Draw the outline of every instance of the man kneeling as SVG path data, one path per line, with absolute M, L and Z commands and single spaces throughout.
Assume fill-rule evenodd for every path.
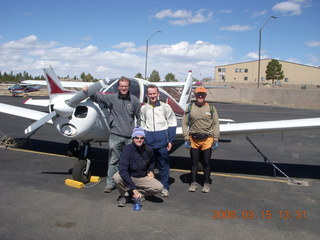
M 131 192 L 133 199 L 143 199 L 147 196 L 156 194 L 162 192 L 163 186 L 159 181 L 155 179 L 153 170 L 154 170 L 155 163 L 153 155 L 153 151 L 148 149 L 144 142 L 145 134 L 144 130 L 141 128 L 134 128 L 132 135 L 132 143 L 124 147 L 120 157 L 119 164 L 119 170 L 113 177 L 116 187 L 120 194 L 118 201 L 118 206 L 123 208 L 128 201 L 128 197 Z

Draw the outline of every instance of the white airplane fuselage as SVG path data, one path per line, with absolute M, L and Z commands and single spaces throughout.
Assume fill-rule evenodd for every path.
M 106 109 L 99 106 L 99 104 L 95 103 L 89 98 L 82 102 L 77 105 L 73 110 L 72 114 L 68 117 L 59 116 L 52 119 L 53 124 L 60 133 L 64 136 L 68 138 L 77 140 L 82 141 L 89 141 L 104 142 L 108 140 L 109 136 L 109 124 L 108 126 L 109 111 Z M 52 99 L 51 104 L 49 107 L 50 111 L 51 111 L 56 102 L 63 102 L 73 96 L 75 94 L 66 94 L 64 95 L 60 95 Z

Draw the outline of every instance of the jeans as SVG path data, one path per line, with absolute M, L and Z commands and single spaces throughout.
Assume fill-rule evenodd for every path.
M 169 189 L 169 175 L 170 167 L 169 158 L 169 154 L 167 150 L 167 147 L 161 147 L 163 148 L 153 149 L 154 155 L 158 169 L 159 169 L 159 180 L 163 185 L 164 189 L 170 190 Z
M 114 188 L 115 184 L 112 178 L 115 173 L 118 172 L 118 165 L 121 153 L 124 146 L 129 144 L 132 142 L 131 138 L 119 136 L 111 133 L 109 137 L 109 149 L 108 164 L 108 168 L 106 186 L 108 188 Z

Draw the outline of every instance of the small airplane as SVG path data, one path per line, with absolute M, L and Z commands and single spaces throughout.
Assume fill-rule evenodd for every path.
M 16 84 L 13 86 L 8 88 L 9 92 L 13 94 L 15 97 L 19 95 L 20 94 L 25 94 L 27 97 L 27 94 L 31 92 L 40 91 L 41 87 L 39 85 L 29 84 Z
M 88 153 L 91 142 L 107 142 L 109 135 L 109 126 L 108 121 L 109 115 L 109 111 L 91 100 L 89 96 L 96 92 L 102 92 L 110 94 L 116 94 L 118 90 L 117 85 L 119 78 L 114 78 L 110 80 L 106 78 L 95 83 L 81 82 L 66 82 L 60 81 L 52 68 L 44 68 L 47 87 L 48 87 L 49 99 L 28 99 L 25 104 L 48 107 L 49 113 L 0 103 L 0 112 L 30 119 L 35 120 L 35 122 L 25 129 L 25 134 L 33 134 L 42 126 L 47 123 L 54 125 L 59 133 L 71 140 L 67 148 L 69 153 L 74 154 L 78 154 L 78 160 L 74 165 L 72 173 L 74 180 L 80 181 L 86 183 L 90 180 L 91 175 L 90 170 L 91 161 L 88 158 Z M 220 125 L 220 132 L 221 136 L 240 134 L 247 135 L 251 133 L 256 133 L 277 131 L 280 132 L 291 130 L 320 128 L 320 118 L 311 118 L 307 119 L 303 119 L 272 121 L 237 123 L 230 119 L 219 119 L 220 122 L 227 122 Z M 160 87 L 160 100 L 169 104 L 172 108 L 176 115 L 178 124 L 176 139 L 182 139 L 182 131 L 181 124 L 184 111 L 190 103 L 193 85 L 192 80 L 192 71 L 189 71 L 186 82 L 152 82 Z M 138 97 L 142 104 L 146 102 L 146 91 L 147 87 L 150 82 L 137 78 L 128 78 L 130 81 L 130 93 Z M 183 87 L 179 103 L 169 94 L 161 88 L 165 86 L 170 87 Z M 88 92 L 78 91 L 71 91 L 63 87 L 70 87 L 81 88 L 88 84 Z M 25 83 L 38 84 L 45 84 L 40 81 L 29 80 Z

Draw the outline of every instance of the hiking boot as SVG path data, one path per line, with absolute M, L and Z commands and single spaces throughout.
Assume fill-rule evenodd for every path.
M 120 207 L 125 207 L 125 206 L 127 202 L 127 201 L 126 197 L 122 196 L 121 195 L 118 199 L 118 201 L 117 206 Z
M 209 193 L 210 192 L 210 188 L 209 183 L 205 183 L 203 186 L 202 191 L 204 193 Z
M 190 185 L 189 190 L 188 188 L 189 192 L 195 192 L 197 188 L 197 183 L 196 182 L 192 182 Z
M 114 185 L 113 187 L 105 186 L 104 191 L 104 193 L 110 193 L 115 189 Z
M 167 189 L 163 189 L 161 192 L 161 196 L 164 197 L 169 197 L 169 191 Z

